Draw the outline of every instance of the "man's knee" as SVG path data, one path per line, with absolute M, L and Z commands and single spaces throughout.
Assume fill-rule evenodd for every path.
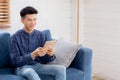
M 22 69 L 21 70 L 21 74 L 26 75 L 30 75 L 34 73 L 35 73 L 34 69 L 30 68 L 24 68 Z
M 53 69 L 56 70 L 55 77 L 56 75 L 56 80 L 66 80 L 66 67 L 65 67 L 61 65 L 58 65 Z
M 54 69 L 57 75 L 58 74 L 66 74 L 66 67 L 65 67 L 61 65 L 56 65 L 58 66 L 54 67 Z

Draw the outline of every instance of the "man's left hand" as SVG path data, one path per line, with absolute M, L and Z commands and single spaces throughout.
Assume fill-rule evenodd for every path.
M 51 56 L 53 56 L 55 51 L 55 49 L 50 47 L 48 47 L 47 50 L 47 54 Z

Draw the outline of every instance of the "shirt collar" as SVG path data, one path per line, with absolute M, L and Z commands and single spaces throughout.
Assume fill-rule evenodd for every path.
M 32 36 L 34 34 L 35 30 L 34 30 L 30 33 L 26 32 L 23 28 L 23 34 L 27 35 L 28 36 Z

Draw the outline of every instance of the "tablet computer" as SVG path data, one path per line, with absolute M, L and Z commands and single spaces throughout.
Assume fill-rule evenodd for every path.
M 49 47 L 54 48 L 57 41 L 56 40 L 52 40 L 50 41 L 46 41 L 44 45 L 44 47 Z

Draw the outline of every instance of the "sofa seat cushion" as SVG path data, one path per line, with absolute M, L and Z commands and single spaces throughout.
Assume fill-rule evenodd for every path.
M 84 72 L 74 68 L 68 68 L 66 72 L 67 73 L 66 77 L 67 75 L 67 79 L 65 80 L 86 80 L 84 79 L 85 77 Z
M 14 68 L 0 68 L 0 74 L 14 74 Z
M 20 76 L 14 75 L 0 75 L 0 80 L 28 80 Z
M 55 76 L 51 75 L 46 75 L 44 74 L 42 75 L 43 74 L 39 75 L 41 79 L 42 80 L 55 80 Z

